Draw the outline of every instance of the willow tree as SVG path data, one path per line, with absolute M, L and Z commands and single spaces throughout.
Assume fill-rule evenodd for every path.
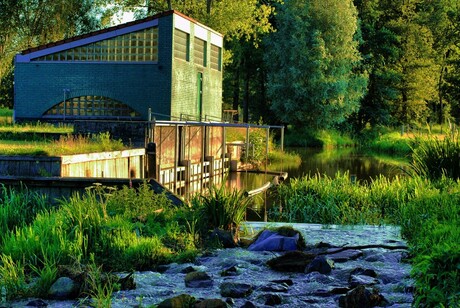
M 286 0 L 284 4 L 277 7 L 276 24 L 277 32 L 271 35 L 267 41 L 265 59 L 267 63 L 268 73 L 267 91 L 271 102 L 271 107 L 283 122 L 292 124 L 298 127 L 317 128 L 326 128 L 342 122 L 351 114 L 358 109 L 360 100 L 365 92 L 367 78 L 364 73 L 360 72 L 360 56 L 358 50 L 358 42 L 356 38 L 358 27 L 357 12 L 351 0 L 314 0 L 310 1 L 296 0 Z

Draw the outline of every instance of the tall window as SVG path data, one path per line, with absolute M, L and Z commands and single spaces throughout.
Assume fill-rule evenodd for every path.
M 174 57 L 180 59 L 187 61 L 189 61 L 190 57 L 189 52 L 190 54 L 190 35 L 187 33 L 177 29 L 174 29 Z
M 212 44 L 211 45 L 211 51 L 210 64 L 211 68 L 217 70 L 221 71 L 222 63 L 222 61 L 221 48 Z
M 205 67 L 207 66 L 206 51 L 206 41 L 203 40 L 195 37 L 194 40 L 194 63 L 201 66 Z
M 107 97 L 99 96 L 82 96 L 71 98 L 54 106 L 44 113 L 44 118 L 60 118 L 64 116 L 71 118 L 136 118 L 140 117 L 140 114 L 125 104 Z
M 102 61 L 119 62 L 131 62 L 154 61 L 158 61 L 158 27 L 153 27 L 147 29 L 122 35 L 106 40 L 100 41 L 40 57 L 31 60 L 34 61 L 93 61 L 98 62 Z

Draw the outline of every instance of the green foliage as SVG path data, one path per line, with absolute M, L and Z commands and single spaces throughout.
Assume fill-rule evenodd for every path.
M 38 214 L 48 209 L 47 201 L 45 196 L 39 194 L 28 190 L 27 188 L 23 187 L 19 191 L 13 188 L 8 188 L 2 185 L 0 189 L 0 232 L 1 236 L 0 241 L 0 245 L 5 237 L 16 228 L 25 226 L 31 223 Z
M 56 266 L 61 265 L 74 265 L 75 261 L 90 264 L 109 271 L 146 270 L 152 269 L 159 264 L 180 261 L 192 261 L 197 253 L 194 234 L 190 234 L 185 221 L 192 220 L 188 208 L 175 208 L 164 195 L 155 195 L 146 183 L 135 189 L 125 188 L 117 189 L 96 185 L 88 190 L 83 196 L 75 195 L 67 200 L 62 200 L 59 208 L 42 211 L 30 224 L 16 227 L 15 231 L 6 234 L 0 249 L 4 255 L 0 267 L 0 285 L 6 285 L 11 298 L 29 294 L 42 295 L 56 275 Z M 100 285 L 91 296 L 97 298 L 101 303 L 107 301 L 110 293 L 106 286 Z M 23 281 L 27 279 L 24 273 L 39 278 L 33 287 L 25 287 Z M 97 283 L 97 276 L 93 279 Z M 10 270 L 15 267 L 15 271 Z
M 245 196 L 243 191 L 239 191 L 235 189 L 228 191 L 226 187 L 223 185 L 219 187 L 212 186 L 207 194 L 194 196 L 191 201 L 193 207 L 198 213 L 198 219 L 203 232 L 206 232 L 218 228 L 231 231 L 235 231 L 240 225 L 245 218 L 246 211 L 250 198 Z
M 390 180 L 382 176 L 369 182 L 351 182 L 347 174 L 337 174 L 335 178 L 317 175 L 289 181 L 289 185 L 282 185 L 278 187 L 279 198 L 276 210 L 272 210 L 269 215 L 270 219 L 276 221 L 321 223 L 326 224 L 392 224 L 401 226 L 401 234 L 409 243 L 413 261 L 413 276 L 416 281 L 415 306 L 435 306 L 454 307 L 459 304 L 460 279 L 458 268 L 460 261 L 460 251 L 458 247 L 460 218 L 460 181 L 445 177 L 432 181 L 419 177 L 403 177 Z
M 27 296 L 26 277 L 23 265 L 20 260 L 15 261 L 9 256 L 2 253 L 0 256 L 1 265 L 0 268 L 0 289 L 2 298 L 1 301 L 3 305 L 6 300 L 11 300 L 23 296 Z
M 342 123 L 353 112 L 357 111 L 359 102 L 365 91 L 367 76 L 359 71 L 360 56 L 357 49 L 358 45 L 356 38 L 358 27 L 357 12 L 352 2 L 335 0 L 323 1 L 317 0 L 308 2 L 297 0 L 290 0 L 277 7 L 276 21 L 277 31 L 267 38 L 266 57 L 268 72 L 267 92 L 272 102 L 271 107 L 281 121 L 292 124 L 300 128 L 305 127 L 317 129 L 328 128 L 337 123 Z
M 460 177 L 460 150 L 459 135 L 458 132 L 452 135 L 447 135 L 442 139 L 438 137 L 432 136 L 428 139 L 416 138 L 414 142 L 411 165 L 414 174 L 432 179 L 439 179 L 444 175 L 450 178 L 459 179 Z

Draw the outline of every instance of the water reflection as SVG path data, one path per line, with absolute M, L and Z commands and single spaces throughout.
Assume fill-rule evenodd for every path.
M 396 176 L 402 176 L 406 175 L 407 163 L 404 159 L 397 159 L 390 157 L 370 155 L 351 148 L 339 149 L 330 149 L 292 148 L 285 151 L 294 152 L 301 156 L 301 161 L 300 165 L 291 165 L 282 163 L 275 165 L 271 165 L 267 168 L 272 171 L 288 172 L 288 177 L 287 182 L 293 178 L 298 178 L 307 175 L 321 174 L 333 177 L 339 172 L 343 173 L 348 171 L 351 180 L 369 181 L 382 175 L 390 179 Z M 273 179 L 273 175 L 260 174 L 236 173 L 233 187 L 241 189 L 254 189 Z M 266 221 L 266 209 L 273 205 L 273 196 L 268 192 L 254 199 L 252 205 L 247 214 L 247 220 L 258 221 Z
M 301 177 L 305 175 L 318 173 L 332 177 L 339 171 L 343 173 L 348 171 L 350 176 L 354 176 L 359 180 L 368 180 L 383 175 L 389 178 L 394 178 L 395 176 L 404 175 L 408 164 L 402 159 L 397 159 L 383 156 L 379 157 L 361 152 L 357 149 L 352 148 L 334 149 L 322 150 L 324 149 L 300 148 L 290 148 L 285 151 L 297 153 L 301 156 L 301 164 L 298 166 L 292 166 L 280 164 L 269 166 L 270 170 L 284 171 L 288 172 L 290 178 Z

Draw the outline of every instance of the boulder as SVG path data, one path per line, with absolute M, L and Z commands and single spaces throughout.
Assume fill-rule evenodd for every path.
M 49 298 L 54 299 L 72 299 L 78 297 L 80 290 L 81 284 L 68 277 L 60 277 L 53 283 L 48 291 Z
M 312 260 L 316 257 L 316 255 L 302 252 L 300 251 L 290 251 L 281 256 L 271 259 L 267 261 L 267 265 L 274 270 L 284 272 L 298 272 L 303 273 Z
M 182 294 L 180 295 L 166 299 L 158 304 L 156 308 L 184 308 L 193 307 L 196 301 L 194 297 L 187 294 Z
M 383 306 L 389 304 L 384 297 L 375 289 L 370 290 L 364 286 L 362 284 L 348 292 L 345 296 L 341 296 L 339 299 L 339 306 L 346 308 L 369 308 L 377 306 Z
M 213 283 L 212 278 L 205 272 L 196 271 L 186 274 L 185 279 L 185 283 L 186 287 L 195 288 L 204 288 L 209 287 L 213 285 Z
M 220 290 L 221 296 L 225 297 L 238 298 L 243 298 L 248 296 L 253 292 L 253 288 L 251 285 L 243 283 L 225 282 L 223 282 L 220 287 Z
M 332 270 L 334 263 L 332 260 L 329 260 L 323 256 L 317 256 L 308 264 L 305 270 L 305 273 L 308 273 L 316 271 L 322 274 L 329 274 Z
M 226 308 L 230 307 L 226 302 L 221 299 L 205 299 L 196 303 L 195 302 L 194 308 Z
M 282 303 L 282 299 L 281 295 L 277 294 L 265 294 L 265 305 L 270 306 L 274 306 L 279 305 Z
M 236 240 L 234 234 L 233 236 L 232 232 L 219 229 L 217 229 L 217 228 L 213 230 L 209 236 L 210 241 L 219 243 L 223 248 L 234 248 L 238 246 L 237 240 Z
M 264 230 L 260 233 L 258 235 L 252 244 L 248 248 L 248 250 L 253 251 L 288 251 L 301 250 L 306 247 L 305 242 L 300 232 L 288 227 L 282 227 L 284 228 L 279 228 L 274 231 L 270 230 Z
M 363 252 L 360 250 L 349 249 L 341 251 L 338 249 L 333 248 L 335 249 L 329 249 L 328 252 L 327 258 L 328 258 L 337 263 L 343 263 L 352 260 L 358 259 L 358 258 L 363 256 Z

